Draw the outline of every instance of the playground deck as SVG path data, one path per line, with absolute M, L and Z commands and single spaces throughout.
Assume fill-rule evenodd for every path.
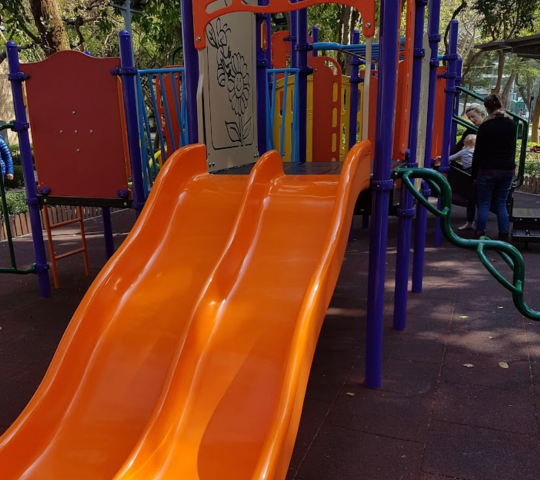
M 540 476 L 540 324 L 523 319 L 513 308 L 509 294 L 484 270 L 473 252 L 462 251 L 445 244 L 441 249 L 427 248 L 425 286 L 423 295 L 409 294 L 409 327 L 405 333 L 391 330 L 393 304 L 392 299 L 397 219 L 391 218 L 389 234 L 390 253 L 387 268 L 383 388 L 370 391 L 363 386 L 365 322 L 367 289 L 368 231 L 355 229 L 355 240 L 349 244 L 341 275 L 318 344 L 289 478 L 300 480 L 364 479 L 369 480 L 431 480 L 440 479 L 483 480 L 537 480 Z M 61 288 L 48 300 L 38 299 L 36 278 L 29 276 L 0 276 L 0 434 L 15 420 L 38 386 L 66 326 L 83 295 L 105 260 L 99 221 L 90 219 L 87 223 L 91 278 L 84 278 L 81 257 L 64 259 L 59 265 Z M 524 253 L 527 264 L 527 298 L 533 307 L 540 308 L 536 294 L 540 284 L 540 246 L 532 244 Z M 79 240 L 69 228 L 56 232 L 57 250 L 70 249 Z M 133 222 L 133 212 L 114 214 L 115 232 L 128 232 Z M 31 260 L 31 238 L 16 240 L 21 265 Z M 516 207 L 539 208 L 540 196 L 516 194 Z M 455 225 L 462 223 L 464 211 L 457 208 Z M 491 217 L 488 234 L 494 232 L 497 223 Z M 5 258 L 6 244 L 0 245 L 0 258 Z M 114 239 L 119 244 L 126 234 L 120 233 Z M 506 362 L 509 368 L 502 368 L 499 362 Z M 431 217 L 428 223 L 433 230 L 434 221 Z

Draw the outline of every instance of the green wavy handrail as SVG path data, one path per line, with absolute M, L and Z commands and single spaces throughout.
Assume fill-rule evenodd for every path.
M 540 321 L 540 312 L 532 309 L 526 304 L 524 298 L 525 264 L 523 257 L 517 248 L 505 242 L 492 240 L 487 237 L 482 237 L 477 240 L 464 239 L 456 234 L 451 226 L 452 191 L 450 185 L 445 177 L 436 171 L 428 169 L 410 168 L 396 168 L 391 175 L 395 179 L 401 179 L 402 183 L 421 204 L 430 212 L 440 219 L 441 229 L 445 237 L 449 242 L 457 247 L 476 251 L 482 263 L 494 278 L 505 288 L 511 292 L 514 304 L 520 313 L 531 320 Z M 415 188 L 413 179 L 421 178 L 428 183 L 432 189 L 439 192 L 440 208 L 434 205 Z M 486 256 L 485 251 L 493 251 L 500 255 L 513 272 L 513 277 L 511 282 L 496 269 Z

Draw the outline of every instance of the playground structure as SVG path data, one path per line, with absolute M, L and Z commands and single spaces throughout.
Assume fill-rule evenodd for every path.
M 29 204 L 35 221 L 40 204 L 90 204 L 103 206 L 107 239 L 112 233 L 105 209 L 118 205 L 131 206 L 141 214 L 127 241 L 102 271 L 78 309 L 43 382 L 29 406 L 0 440 L 0 461 L 5 479 L 41 478 L 284 478 L 293 448 L 314 348 L 340 269 L 356 198 L 371 183 L 373 198 L 368 295 L 366 385 L 380 387 L 387 226 L 390 196 L 395 187 L 391 174 L 393 159 L 409 167 L 393 173 L 407 188 L 401 188 L 399 248 L 396 272 L 395 329 L 405 329 L 412 221 L 417 203 L 413 291 L 421 291 L 426 212 L 449 215 L 444 181 L 431 170 L 414 168 L 418 163 L 429 168 L 440 141 L 441 173 L 449 173 L 448 151 L 456 132 L 451 123 L 458 95 L 457 21 L 452 23 L 443 83 L 438 55 L 440 0 L 431 0 L 427 38 L 424 33 L 425 2 L 407 1 L 406 41 L 400 41 L 400 4 L 387 0 L 381 3 L 379 50 L 374 49 L 375 5 L 373 1 L 274 0 L 267 3 L 182 0 L 185 66 L 136 71 L 128 32 L 120 33 L 121 59 L 98 59 L 74 52 L 62 52 L 37 65 L 19 65 L 15 44 L 7 46 L 17 117 L 14 127 L 19 133 Z M 354 34 L 351 52 L 359 52 L 368 66 L 378 59 L 377 71 L 361 78 L 359 58 L 355 57 L 347 89 L 332 60 L 310 54 L 306 7 L 323 3 L 344 3 L 361 11 L 365 46 L 359 46 L 359 32 Z M 295 66 L 272 68 L 269 14 L 292 10 L 296 31 L 289 56 Z M 523 306 L 524 269 L 514 248 L 483 239 L 468 244 L 467 248 L 502 249 L 503 257 L 515 270 L 514 283 L 503 282 L 528 316 L 537 314 Z M 41 292 L 46 297 L 48 280 L 42 234 L 36 219 L 33 230 Z M 73 78 L 81 74 L 91 79 L 93 71 L 106 90 L 85 104 Z M 59 117 L 43 122 L 40 90 L 54 78 L 62 95 L 50 96 Z M 105 145 L 108 151 L 101 164 L 74 161 L 88 154 L 100 156 Z M 28 126 L 33 134 L 38 187 L 34 185 Z M 430 189 L 440 198 L 441 210 L 434 210 L 426 200 Z M 95 119 L 107 105 L 108 134 Z M 30 126 L 27 122 L 22 91 L 23 82 L 27 88 Z M 318 129 L 323 112 L 327 113 L 330 128 Z M 155 127 L 151 123 L 144 98 L 149 96 Z M 342 142 L 350 147 L 345 162 L 337 164 L 343 153 Z M 443 121 L 435 122 L 436 108 L 444 110 Z M 420 91 L 428 91 L 428 102 L 420 102 Z M 420 186 L 409 180 L 415 177 L 425 178 Z M 46 70 L 50 76 L 47 81 L 37 81 Z M 105 182 L 102 171 L 114 170 Z M 247 165 L 250 176 L 239 173 Z M 396 111 L 403 117 L 394 123 Z

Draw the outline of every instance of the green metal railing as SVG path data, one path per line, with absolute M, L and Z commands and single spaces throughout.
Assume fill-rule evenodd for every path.
M 521 144 L 517 175 L 513 183 L 513 189 L 517 189 L 523 184 L 524 178 L 525 164 L 529 134 L 529 123 L 523 118 L 509 111 L 505 111 L 513 119 L 516 124 L 517 134 L 517 139 L 521 140 Z M 476 126 L 455 115 L 454 114 L 453 120 L 457 123 L 467 128 L 470 128 L 476 131 L 479 129 Z M 483 102 L 484 97 L 470 90 L 460 87 L 455 87 L 461 92 Z
M 402 183 L 421 204 L 430 212 L 441 219 L 441 229 L 445 237 L 449 242 L 457 247 L 476 251 L 482 263 L 492 276 L 505 288 L 511 292 L 514 303 L 519 312 L 528 318 L 540 322 L 540 312 L 530 308 L 524 301 L 525 263 L 521 253 L 513 246 L 505 242 L 491 240 L 487 237 L 482 237 L 477 240 L 469 240 L 461 238 L 452 230 L 451 223 L 452 191 L 449 183 L 443 175 L 431 169 L 407 168 L 398 168 L 393 171 L 392 175 L 394 179 L 401 179 Z M 493 251 L 500 255 L 513 272 L 513 277 L 511 282 L 497 270 L 486 256 L 486 251 Z M 420 178 L 428 183 L 434 195 L 440 198 L 440 208 L 431 204 L 415 187 L 412 179 Z
M 0 206 L 4 220 L 11 266 L 10 268 L 0 268 L 0 274 L 4 273 L 17 274 L 28 274 L 35 273 L 35 263 L 26 269 L 18 269 L 16 259 L 11 228 L 9 220 L 9 215 L 6 197 L 6 193 L 4 183 L 4 179 L 0 177 Z M 0 131 L 9 129 L 14 130 L 14 122 L 7 123 L 9 124 L 0 125 Z

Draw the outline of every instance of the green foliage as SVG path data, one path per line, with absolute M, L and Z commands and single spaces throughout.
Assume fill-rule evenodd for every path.
M 23 213 L 28 212 L 28 207 L 26 204 L 26 199 L 25 192 L 14 192 L 6 191 L 6 200 L 8 215 L 14 215 Z M 0 208 L 0 217 L 4 216 L 3 215 L 2 208 Z
M 20 188 L 24 186 L 24 180 L 22 166 L 20 165 L 16 165 L 15 163 L 14 168 L 14 179 L 12 180 L 5 180 L 5 184 L 6 188 L 11 189 L 16 189 Z
M 540 5 L 540 0 L 482 0 L 476 2 L 473 7 L 475 11 L 482 15 L 483 19 L 479 26 L 483 35 L 494 40 L 509 38 L 518 34 L 523 30 L 529 30 L 533 28 L 534 19 Z
M 531 177 L 540 177 L 540 153 L 535 153 L 530 151 L 531 148 L 535 146 L 538 147 L 539 143 L 529 142 L 525 161 L 525 165 L 524 174 Z M 519 148 L 517 151 L 517 162 L 519 159 Z

